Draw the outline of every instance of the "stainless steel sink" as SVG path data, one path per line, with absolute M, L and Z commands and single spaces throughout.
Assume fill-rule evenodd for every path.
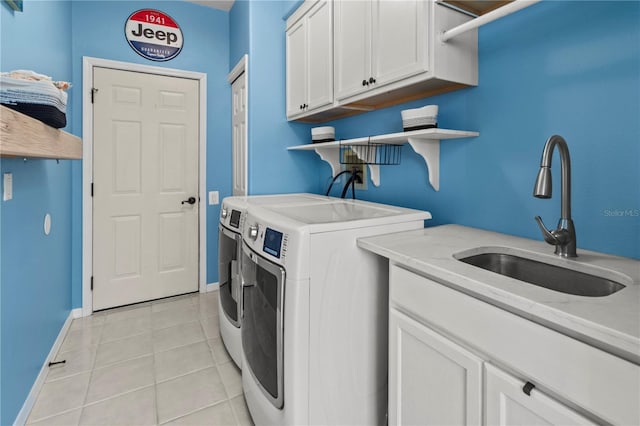
M 624 288 L 625 285 L 605 278 L 541 262 L 513 255 L 501 253 L 485 253 L 459 258 L 462 262 L 522 281 L 549 289 L 564 293 L 581 296 L 596 297 L 608 296 Z

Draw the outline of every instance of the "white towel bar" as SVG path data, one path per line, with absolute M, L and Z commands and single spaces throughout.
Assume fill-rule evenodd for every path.
M 494 10 L 444 32 L 440 36 L 440 40 L 444 42 L 465 32 L 479 27 L 483 25 L 508 15 L 537 3 L 542 0 L 514 0 L 514 1 Z

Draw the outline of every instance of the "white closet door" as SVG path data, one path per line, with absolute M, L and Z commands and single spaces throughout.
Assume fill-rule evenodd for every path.
M 232 146 L 233 168 L 232 172 L 233 180 L 233 195 L 247 195 L 247 110 L 247 95 L 246 74 L 244 71 L 232 84 Z
M 94 167 L 93 228 L 93 309 L 97 310 L 194 291 L 198 290 L 198 181 L 199 83 L 195 80 L 94 67 L 94 85 L 97 90 L 94 105 L 93 163 Z M 194 203 L 185 202 L 192 196 Z

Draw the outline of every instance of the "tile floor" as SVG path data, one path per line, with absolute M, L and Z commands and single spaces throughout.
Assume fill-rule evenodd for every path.
M 29 416 L 27 424 L 40 425 L 190 425 L 253 425 L 242 394 L 241 373 L 225 350 L 219 333 L 217 292 L 181 296 L 97 313 L 90 317 L 74 320 L 55 360 L 66 360 L 65 364 L 50 367 L 46 380 Z

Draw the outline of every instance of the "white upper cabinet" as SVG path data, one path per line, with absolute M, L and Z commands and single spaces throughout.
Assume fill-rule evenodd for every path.
M 477 29 L 461 34 L 452 42 L 444 43 L 439 40 L 439 34 L 470 20 L 471 16 L 430 0 L 306 0 L 287 21 L 287 119 L 317 123 L 410 101 L 478 84 Z
M 372 70 L 373 84 L 381 85 L 402 79 L 422 72 L 427 70 L 427 42 L 428 12 L 427 3 L 421 0 L 403 1 L 376 0 L 372 5 L 373 12 L 372 39 Z
M 371 11 L 371 1 L 335 1 L 334 6 L 334 27 L 335 87 L 336 99 L 340 99 L 363 92 L 368 89 L 366 84 L 371 76 L 371 28 L 372 24 Z
M 333 38 L 332 15 L 332 2 L 322 0 L 315 2 L 306 2 L 287 22 L 286 40 L 287 118 L 293 118 L 307 114 L 319 108 L 333 104 Z
M 287 117 L 302 113 L 304 104 L 306 103 L 307 67 L 306 28 L 303 20 L 297 23 L 286 32 L 287 60 L 286 65 L 287 81 Z
M 420 0 L 403 0 L 399 1 L 379 0 L 365 1 L 336 1 L 334 11 L 336 99 L 341 100 L 425 71 L 427 64 L 427 37 L 428 13 L 427 2 Z

